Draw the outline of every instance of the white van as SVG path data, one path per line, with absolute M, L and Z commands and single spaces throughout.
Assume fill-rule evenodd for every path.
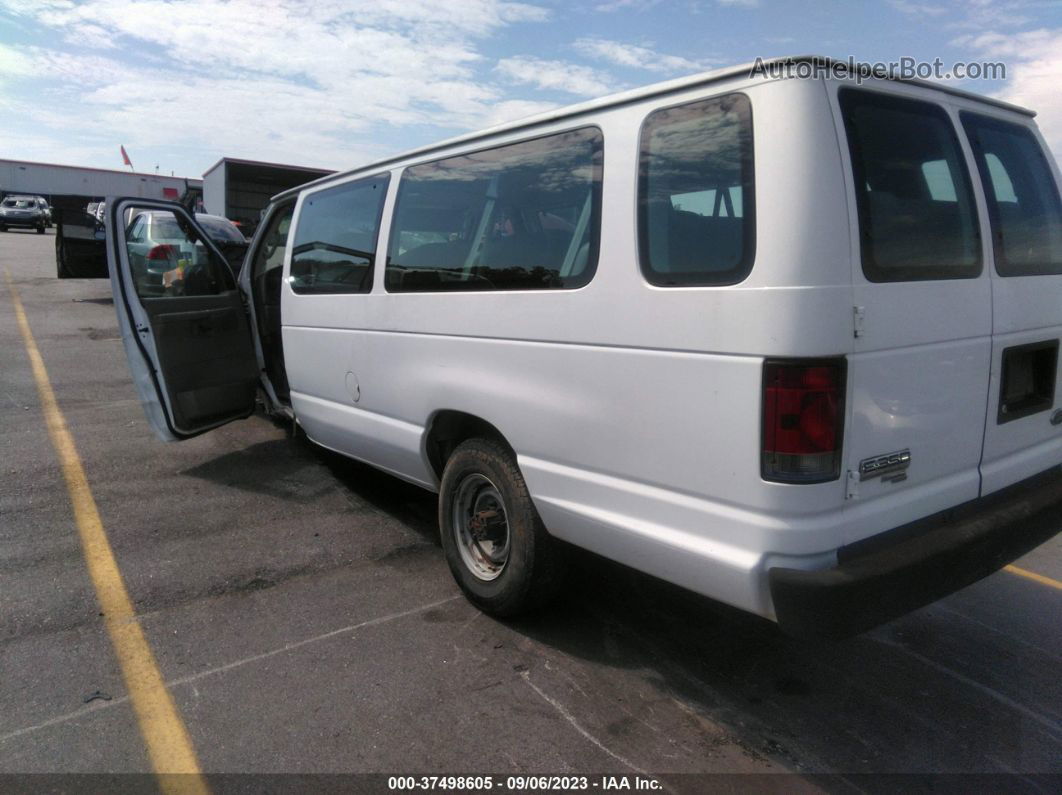
M 477 606 L 504 617 L 537 605 L 555 591 L 563 566 L 563 540 L 777 622 L 791 632 L 831 635 L 860 631 L 972 583 L 1053 536 L 1062 524 L 1062 412 L 1056 392 L 1062 319 L 1062 214 L 1058 173 L 1027 110 L 929 83 L 880 79 L 770 79 L 741 67 L 656 85 L 508 124 L 328 177 L 273 199 L 237 283 L 203 230 L 178 205 L 141 199 L 107 199 L 108 257 L 122 335 L 149 421 L 164 440 L 184 439 L 252 413 L 258 387 L 316 443 L 439 493 L 439 519 L 446 558 L 460 586 Z M 195 289 L 139 297 L 120 218 L 132 208 L 171 210 L 206 253 Z

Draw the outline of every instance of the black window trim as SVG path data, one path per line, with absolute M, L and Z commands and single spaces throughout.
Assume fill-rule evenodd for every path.
M 302 203 L 299 208 L 298 224 L 293 217 L 294 227 L 288 231 L 290 238 L 287 269 L 287 278 L 291 276 L 290 270 L 294 263 L 295 241 L 304 206 L 313 197 L 338 191 L 360 183 L 383 180 L 381 196 L 375 221 L 374 250 L 368 266 L 366 283 L 358 291 L 319 291 L 300 292 L 291 281 L 289 287 L 293 293 L 301 298 L 319 296 L 329 297 L 355 295 L 366 295 L 372 292 L 375 276 L 376 265 L 379 258 L 379 246 L 383 216 L 385 210 L 392 174 L 390 169 L 372 175 L 359 177 L 345 181 L 330 184 L 308 191 L 301 196 Z M 279 207 L 284 202 L 278 202 Z
M 477 294 L 509 294 L 518 293 L 531 294 L 570 293 L 589 287 L 596 275 L 599 262 L 602 225 L 602 206 L 604 195 L 604 163 L 606 148 L 604 129 L 597 123 L 589 123 L 480 147 L 475 149 L 454 151 L 441 157 L 436 157 L 400 164 L 395 197 L 391 210 L 384 266 L 384 288 L 386 293 L 395 295 L 412 294 L 456 294 L 460 295 Z M 387 283 L 386 272 L 391 263 L 391 245 L 395 239 L 397 218 L 403 191 L 407 183 L 405 177 L 409 169 L 442 162 L 455 158 L 472 156 L 485 152 L 585 130 L 595 130 L 598 134 L 598 145 L 594 153 L 600 155 L 592 176 L 592 187 L 590 229 L 590 248 L 583 273 L 586 280 L 569 287 L 539 289 L 441 290 L 391 290 Z
M 1028 266 L 1011 266 L 1006 257 L 1002 239 L 1002 228 L 999 217 L 999 210 L 984 153 L 971 129 L 967 125 L 967 121 L 1009 131 L 1020 130 L 1033 141 L 1041 164 L 1049 178 L 1056 200 L 1062 206 L 1062 195 L 1042 143 L 1029 126 L 969 110 L 961 110 L 959 114 L 961 126 L 974 158 L 989 218 L 994 268 L 996 275 L 1005 278 L 1032 276 L 1057 275 L 1057 273 L 1045 273 L 1041 271 L 1028 270 Z M 1010 269 L 1006 272 L 1000 270 L 1001 264 Z
M 655 287 L 670 289 L 727 287 L 739 284 L 748 279 L 755 267 L 757 234 L 755 149 L 756 151 L 754 105 L 745 91 L 729 91 L 724 93 L 675 103 L 654 108 L 645 115 L 639 127 L 637 139 L 638 150 L 636 198 L 636 231 L 639 267 L 646 282 Z M 696 104 L 720 101 L 728 97 L 741 97 L 748 103 L 749 119 L 749 150 L 742 163 L 742 169 L 749 176 L 742 186 L 744 203 L 751 209 L 751 213 L 743 217 L 743 256 L 741 266 L 733 270 L 734 279 L 724 280 L 705 280 L 692 278 L 678 282 L 674 279 L 667 279 L 652 269 L 649 259 L 648 224 L 646 217 L 648 183 L 646 170 L 647 150 L 644 144 L 647 126 L 651 118 L 657 113 Z
M 899 283 L 929 281 L 954 281 L 980 278 L 984 272 L 984 246 L 981 223 L 972 176 L 959 132 L 946 107 L 938 102 L 893 92 L 843 86 L 836 92 L 849 160 L 857 217 L 858 250 L 862 272 L 869 283 Z M 976 261 L 973 265 L 950 269 L 943 275 L 939 269 L 912 272 L 906 269 L 898 276 L 888 273 L 896 269 L 880 269 L 874 264 L 864 231 L 869 225 L 866 191 L 859 188 L 865 180 L 853 135 L 849 134 L 845 103 L 845 96 L 868 98 L 883 105 L 921 105 L 932 115 L 946 122 L 960 160 L 961 170 L 972 214 L 972 226 L 975 238 Z M 956 193 L 958 197 L 960 186 L 956 185 Z

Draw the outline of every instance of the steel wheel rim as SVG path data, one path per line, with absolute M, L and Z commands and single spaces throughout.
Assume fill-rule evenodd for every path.
M 505 504 L 500 491 L 486 476 L 477 473 L 465 476 L 457 487 L 452 510 L 454 540 L 463 564 L 478 580 L 491 581 L 500 576 L 508 560 L 511 538 Z

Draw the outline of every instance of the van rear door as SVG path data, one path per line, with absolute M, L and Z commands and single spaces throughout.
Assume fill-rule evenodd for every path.
M 982 465 L 982 494 L 991 493 L 1062 462 L 1062 411 L 1058 409 L 1059 345 L 1062 338 L 1062 209 L 1057 171 L 1029 120 L 963 111 L 960 119 L 972 149 L 986 202 L 991 230 L 993 343 L 991 376 Z
M 844 87 L 837 93 L 855 199 L 850 216 L 858 240 L 853 239 L 853 322 L 855 343 L 849 366 L 851 416 L 846 441 L 847 494 L 862 504 L 879 501 L 866 522 L 849 522 L 845 544 L 977 497 L 991 358 L 991 294 L 968 155 L 962 146 L 956 114 L 921 94 L 897 86 L 888 92 Z
M 179 203 L 124 197 L 107 203 L 105 219 L 107 256 L 118 321 L 130 368 L 149 422 L 160 439 L 172 441 L 188 438 L 253 413 L 257 394 L 258 368 L 248 315 L 230 267 L 206 233 Z M 158 226 L 170 231 L 155 231 Z

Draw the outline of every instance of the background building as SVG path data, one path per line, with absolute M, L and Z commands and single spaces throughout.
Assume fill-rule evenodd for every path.
M 285 190 L 333 173 L 328 170 L 231 158 L 222 158 L 203 174 L 203 192 L 204 208 L 207 213 L 225 217 L 238 223 L 246 234 L 250 234 L 258 224 L 261 212 L 267 205 L 271 197 Z
M 102 200 L 109 196 L 124 196 L 181 201 L 191 208 L 228 218 L 238 223 L 246 236 L 253 234 L 263 210 L 272 196 L 285 190 L 333 173 L 329 170 L 222 157 L 200 179 L 116 170 L 0 159 L 0 197 L 11 194 L 39 195 L 45 197 L 53 207 L 61 211 L 81 211 L 89 202 Z
M 0 159 L 0 195 L 15 194 L 42 195 L 53 205 L 74 204 L 59 197 L 76 197 L 75 202 L 99 200 L 109 196 L 133 196 L 147 198 L 177 200 L 186 194 L 202 192 L 203 179 L 168 176 L 117 170 Z

